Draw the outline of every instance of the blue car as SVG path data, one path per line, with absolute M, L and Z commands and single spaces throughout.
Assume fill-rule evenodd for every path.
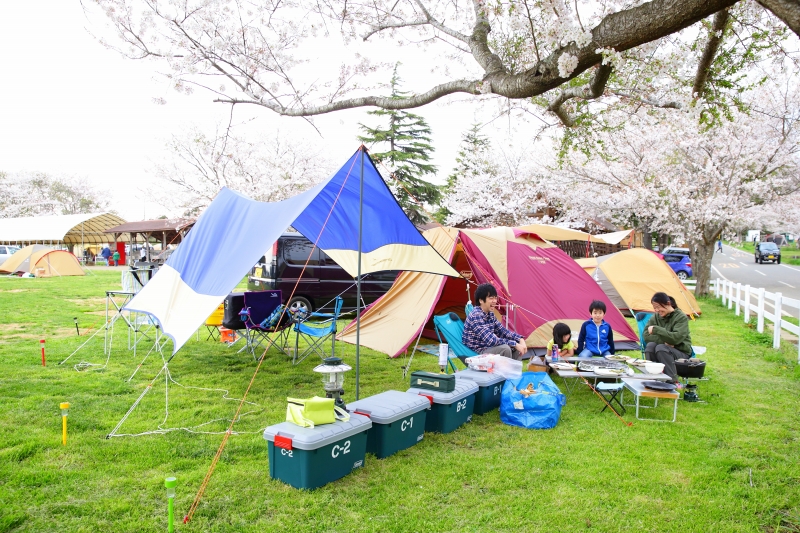
M 685 280 L 693 276 L 692 266 L 690 257 L 687 255 L 667 254 L 664 255 L 664 259 L 667 263 L 681 280 Z

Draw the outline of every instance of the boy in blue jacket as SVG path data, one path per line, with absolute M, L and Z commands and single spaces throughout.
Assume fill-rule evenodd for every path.
M 613 338 L 613 332 L 611 326 L 603 320 L 606 312 L 606 306 L 604 302 L 595 299 L 590 305 L 589 309 L 592 319 L 583 323 L 579 335 L 576 352 L 583 358 L 589 358 L 593 356 L 601 356 L 614 354 L 615 350 Z

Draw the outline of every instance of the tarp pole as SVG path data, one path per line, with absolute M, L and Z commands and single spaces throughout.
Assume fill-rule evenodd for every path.
M 360 336 L 361 296 L 361 273 L 362 251 L 363 209 L 364 167 L 364 154 L 365 148 L 363 144 L 360 148 L 361 153 L 360 170 L 359 216 L 358 241 L 357 295 L 356 326 L 356 400 L 359 400 L 360 388 Z

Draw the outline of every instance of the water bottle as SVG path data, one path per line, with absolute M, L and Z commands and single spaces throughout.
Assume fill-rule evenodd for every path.
M 552 354 L 551 361 L 553 362 L 557 362 L 558 360 L 558 356 L 559 352 L 558 347 L 555 343 L 552 348 Z

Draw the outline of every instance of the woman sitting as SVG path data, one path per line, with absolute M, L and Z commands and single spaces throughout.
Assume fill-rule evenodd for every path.
M 646 343 L 645 355 L 648 360 L 664 364 L 664 372 L 673 382 L 677 382 L 678 378 L 675 365 L 675 360 L 690 357 L 692 352 L 691 337 L 688 325 L 688 319 L 684 312 L 678 309 L 675 300 L 664 292 L 656 292 L 651 300 L 655 313 L 648 323 L 645 330 L 644 339 Z

